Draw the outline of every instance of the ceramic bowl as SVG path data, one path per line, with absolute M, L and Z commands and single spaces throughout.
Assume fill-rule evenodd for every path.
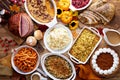
M 27 4 L 28 6 L 27 1 L 28 0 L 25 0 L 24 7 L 25 5 L 25 9 L 28 14 L 32 19 L 34 21 L 39 24 L 45 25 L 49 27 L 53 27 L 57 22 L 56 16 L 57 14 L 57 10 L 56 5 L 54 0 L 50 0 L 52 5 L 53 5 L 54 9 L 55 12 L 54 17 L 50 22 L 44 23 L 37 20 L 33 17 L 28 9 Z
M 32 73 L 38 68 L 40 59 L 38 52 L 36 51 L 37 50 L 29 46 L 25 45 L 24 45 L 22 46 L 21 46 L 12 50 L 12 52 L 11 63 L 14 70 L 20 74 L 27 75 Z M 20 49 L 22 49 L 23 48 L 31 48 L 32 49 L 37 53 L 38 59 L 36 63 L 36 66 L 32 71 L 26 72 L 21 71 L 20 69 L 15 66 L 14 62 L 14 58 L 16 54 L 17 54 Z
M 47 30 L 44 35 L 44 44 L 47 49 L 51 52 L 53 53 L 62 54 L 69 50 L 71 48 L 73 41 L 73 37 L 71 32 L 67 27 L 62 24 L 57 24 L 53 27 L 48 29 Z M 50 33 L 53 29 L 55 29 L 56 28 L 65 28 L 63 29 L 67 30 L 68 34 L 70 38 L 70 43 L 64 48 L 60 50 L 54 50 L 50 48 L 47 42 L 47 38 Z M 59 35 L 59 37 L 60 37 L 60 36 Z M 64 39 L 63 38 L 63 40 L 64 40 Z
M 48 79 L 44 77 L 38 72 L 34 72 L 31 76 L 31 80 L 36 80 L 32 78 L 35 76 L 35 75 L 39 77 L 39 79 L 37 80 L 46 80 Z
M 70 0 L 70 7 L 69 8 L 73 11 L 80 10 L 84 10 L 85 9 L 91 4 L 92 0 L 88 0 L 90 1 L 84 6 L 80 8 L 76 8 L 72 3 L 73 0 Z M 78 0 L 78 1 L 79 1 L 80 0 Z M 82 1 L 83 0 L 81 0 L 81 1 Z

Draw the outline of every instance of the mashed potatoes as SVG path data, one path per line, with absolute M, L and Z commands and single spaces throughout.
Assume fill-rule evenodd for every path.
M 47 43 L 50 48 L 54 50 L 61 50 L 65 48 L 70 42 L 71 40 L 67 30 L 62 27 L 58 27 L 60 28 L 55 28 L 52 30 L 51 31 L 47 37 Z

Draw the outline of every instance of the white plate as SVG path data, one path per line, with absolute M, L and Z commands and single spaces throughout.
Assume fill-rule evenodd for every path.
M 60 54 L 64 53 L 70 49 L 72 45 L 73 41 L 73 37 L 71 31 L 65 26 L 59 23 L 60 24 L 56 24 L 54 27 L 47 29 L 44 35 L 44 44 L 45 46 L 50 52 Z M 53 50 L 48 46 L 47 41 L 47 37 L 48 35 L 51 31 L 52 30 L 55 28 L 60 28 L 58 27 L 62 27 L 67 30 L 70 37 L 71 42 L 70 40 L 70 42 L 64 49 L 60 50 Z

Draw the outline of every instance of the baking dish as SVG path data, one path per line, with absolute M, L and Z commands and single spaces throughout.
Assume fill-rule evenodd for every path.
M 76 76 L 76 73 L 75 68 L 73 64 L 68 58 L 63 55 L 52 53 L 46 53 L 42 55 L 41 58 L 41 63 L 43 71 L 52 79 L 55 80 L 74 80 Z M 50 57 L 51 56 L 55 56 L 60 57 L 64 60 L 68 62 L 66 63 L 69 63 L 69 65 L 71 68 L 72 72 L 71 76 L 67 77 L 69 78 L 61 79 L 56 77 L 51 74 L 47 69 L 45 65 L 45 63 L 49 56 Z M 49 57 L 49 59 L 50 59 L 50 58 Z M 52 57 L 52 59 L 53 59 L 53 58 Z M 54 61 L 53 62 L 54 64 Z M 56 63 L 56 65 L 57 65 L 57 64 Z M 61 67 L 62 67 L 62 66 L 61 65 Z M 58 67 L 57 66 L 57 68 L 58 68 Z M 59 72 L 58 71 L 58 73 L 59 73 Z
M 27 5 L 27 0 L 25 0 L 24 6 L 26 11 L 31 18 L 32 18 L 32 20 L 39 24 L 45 25 L 49 27 L 53 27 L 57 22 L 56 16 L 57 14 L 57 10 L 56 5 L 54 0 L 50 0 L 51 4 L 52 7 L 53 5 L 54 9 L 54 17 L 51 21 L 47 22 L 43 22 L 45 23 L 39 21 L 33 17 L 28 9 L 28 5 L 27 7 L 28 3 Z M 45 0 L 45 2 L 46 2 L 46 1 Z M 43 7 L 43 9 L 44 9 L 44 8 Z
M 80 32 L 78 36 L 75 40 L 71 48 L 68 53 L 68 55 L 69 55 L 71 60 L 77 64 L 81 64 L 79 63 L 84 64 L 87 62 L 94 51 L 100 43 L 102 39 L 102 38 L 97 29 L 92 27 L 84 27 Z

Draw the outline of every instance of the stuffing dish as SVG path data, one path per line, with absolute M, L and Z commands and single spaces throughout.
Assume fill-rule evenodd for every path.
M 50 55 L 52 56 L 48 56 L 45 60 L 45 63 L 44 64 L 48 72 L 54 76 L 55 77 L 61 79 L 65 79 L 69 78 L 72 74 L 73 70 L 72 72 L 72 68 L 69 62 L 66 61 L 66 60 L 59 56 L 55 55 Z
M 52 20 L 53 20 L 55 13 L 54 7 L 53 6 L 53 2 L 52 4 L 51 0 L 26 0 L 27 2 L 27 6 L 30 13 L 35 19 L 43 23 L 47 23 L 51 21 Z
M 99 36 L 94 33 L 90 30 L 86 28 L 85 28 L 78 37 L 77 39 L 70 50 L 69 53 L 73 56 L 80 61 L 85 62 L 95 47 L 98 42 L 99 42 L 100 38 Z
M 20 49 L 15 55 L 13 61 L 14 59 L 14 63 L 17 68 L 21 71 L 25 72 L 29 72 L 35 69 L 35 68 L 37 64 L 38 59 L 38 55 L 37 55 L 36 51 L 35 51 L 31 48 L 24 47 Z

